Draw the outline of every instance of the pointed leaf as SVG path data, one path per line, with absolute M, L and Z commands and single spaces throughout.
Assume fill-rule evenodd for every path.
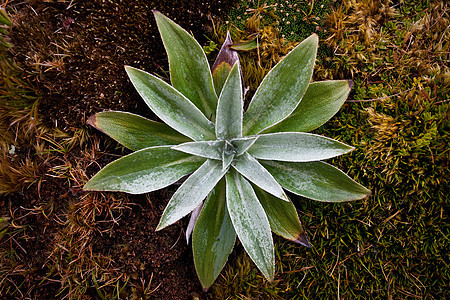
M 220 95 L 224 84 L 229 75 L 234 64 L 238 62 L 239 58 L 237 52 L 227 47 L 233 43 L 230 34 L 227 30 L 227 35 L 225 40 L 220 50 L 211 70 L 213 78 L 214 86 L 217 95 Z
M 262 189 L 277 197 L 286 201 L 290 201 L 280 185 L 268 171 L 254 158 L 248 153 L 245 153 L 238 158 L 234 160 L 233 166 L 238 172 L 244 176 L 250 181 Z
M 158 78 L 144 71 L 127 66 L 126 70 L 130 79 L 138 92 L 153 112 L 162 120 L 171 127 L 194 140 L 204 140 L 215 139 L 214 128 L 214 124 L 205 117 L 202 112 L 185 97 L 170 85 Z
M 196 223 L 198 219 L 200 214 L 203 207 L 203 203 L 202 201 L 191 213 L 191 214 L 188 225 L 186 229 L 186 235 L 185 233 L 187 244 L 189 244 L 190 237 L 194 229 Z
M 328 121 L 333 116 L 337 113 L 347 98 L 352 86 L 352 80 L 336 80 L 334 81 L 330 81 L 314 82 L 310 84 L 300 103 L 292 114 L 279 123 L 265 130 L 264 133 L 281 132 L 309 132 L 319 127 Z
M 170 149 L 170 146 L 159 146 L 144 149 L 123 157 L 107 165 L 101 170 L 84 186 L 84 190 L 101 191 L 120 191 L 135 194 L 140 194 L 158 190 L 176 182 L 184 176 L 194 171 L 204 162 L 204 158 L 194 156 Z
M 191 175 L 186 180 L 173 195 L 165 209 L 156 230 L 160 230 L 174 223 L 194 210 L 205 198 L 223 176 L 225 172 L 222 169 L 222 163 L 218 161 L 209 159 Z
M 226 153 L 225 150 L 222 154 L 222 165 L 223 170 L 224 170 L 228 169 L 233 161 L 235 154 L 233 153 Z
M 255 49 L 258 47 L 258 42 L 256 37 L 252 39 L 247 41 L 230 45 L 229 44 L 229 48 L 230 48 L 237 51 L 247 51 Z
M 225 140 L 226 139 L 237 138 L 242 137 L 242 125 L 243 101 L 242 84 L 240 74 L 240 68 L 237 62 L 233 67 L 231 72 L 224 85 L 218 101 L 216 119 L 216 125 L 215 129 L 217 138 Z
M 212 159 L 221 160 L 222 158 L 222 150 L 224 146 L 225 141 L 200 141 L 196 142 L 189 142 L 177 145 L 171 148 L 180 151 L 194 155 Z
M 226 194 L 228 211 L 235 230 L 244 248 L 258 268 L 268 280 L 272 281 L 274 277 L 274 249 L 270 226 L 268 219 L 261 204 L 260 204 L 252 187 L 238 172 L 233 171 L 226 174 Z
M 370 191 L 363 186 L 356 182 L 343 172 L 335 167 L 323 162 L 311 162 L 299 163 L 287 162 L 265 161 L 259 161 L 274 177 L 284 188 L 294 193 L 314 200 L 328 202 L 339 202 L 356 200 L 364 198 L 370 194 Z
M 258 136 L 253 136 L 255 137 L 246 137 L 233 139 L 230 141 L 233 146 L 235 147 L 236 151 L 236 156 L 239 156 L 246 152 L 255 142 L 257 140 Z
M 235 156 L 236 152 L 234 145 L 232 145 L 227 139 L 224 144 L 224 146 L 222 154 L 223 170 L 228 169 L 232 162 Z
M 236 234 L 227 209 L 226 202 L 226 194 L 225 181 L 223 178 L 209 195 L 194 228 L 192 246 L 195 266 L 197 274 L 204 289 L 208 289 L 214 282 L 223 268 L 229 255 L 232 251 L 236 238 Z
M 159 12 L 154 10 L 154 14 L 161 37 L 163 41 L 168 57 L 172 85 L 193 103 L 208 117 L 212 117 L 215 113 L 217 102 L 217 96 L 214 90 L 212 77 L 207 58 L 202 48 L 192 36 L 185 30 L 168 18 Z
M 291 201 L 284 201 L 267 193 L 258 187 L 254 186 L 255 192 L 268 217 L 271 228 L 273 232 L 289 240 L 307 247 L 311 247 L 302 226 L 295 207 Z
M 256 134 L 269 127 L 281 121 L 292 113 L 301 100 L 308 86 L 311 79 L 317 50 L 318 40 L 317 35 L 313 34 L 302 42 L 281 60 L 265 77 L 255 93 L 247 111 L 244 115 L 244 119 L 243 134 L 247 136 Z
M 95 114 L 88 119 L 87 123 L 108 135 L 124 146 L 134 151 L 150 147 L 165 145 L 174 145 L 190 141 L 186 136 L 182 135 L 170 127 L 163 123 L 156 122 L 137 115 L 125 112 L 113 111 L 108 111 Z
M 253 156 L 258 159 L 299 162 L 317 161 L 327 159 L 347 153 L 355 149 L 354 148 L 333 139 L 314 134 L 297 132 L 298 133 L 289 133 L 282 133 L 262 134 L 258 136 L 258 139 L 248 151 Z

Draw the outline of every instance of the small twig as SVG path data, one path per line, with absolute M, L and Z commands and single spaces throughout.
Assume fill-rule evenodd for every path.
M 387 96 L 380 98 L 370 99 L 356 100 L 350 99 L 346 101 L 348 102 L 369 102 L 373 101 L 382 100 L 394 97 L 400 95 L 400 94 L 408 92 L 412 90 L 412 88 L 404 91 L 402 91 L 393 95 Z

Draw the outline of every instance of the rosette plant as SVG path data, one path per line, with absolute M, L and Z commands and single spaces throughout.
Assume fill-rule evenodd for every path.
M 119 191 L 134 194 L 148 193 L 168 186 L 191 174 L 174 193 L 164 211 L 156 230 L 161 230 L 191 213 L 187 234 L 188 242 L 192 232 L 192 245 L 195 268 L 202 285 L 207 290 L 218 276 L 234 246 L 237 237 L 252 260 L 267 279 L 274 280 L 274 250 L 272 232 L 297 243 L 310 246 L 295 208 L 283 189 L 298 195 L 320 201 L 334 202 L 349 201 L 363 198 L 371 192 L 338 169 L 322 161 L 348 152 L 354 149 L 338 141 L 308 132 L 322 125 L 338 111 L 351 89 L 351 81 L 329 81 L 310 83 L 317 51 L 318 37 L 314 34 L 307 38 L 281 60 L 265 77 L 255 93 L 247 110 L 243 113 L 243 90 L 238 54 L 229 47 L 231 41 L 229 34 L 211 70 L 202 48 L 190 34 L 161 13 L 153 11 L 169 60 L 171 85 L 159 78 L 141 70 L 127 66 L 126 71 L 131 81 L 147 105 L 165 124 L 124 112 L 101 112 L 91 117 L 89 123 L 135 152 L 110 163 L 97 173 L 85 186 L 84 190 L 101 191 Z

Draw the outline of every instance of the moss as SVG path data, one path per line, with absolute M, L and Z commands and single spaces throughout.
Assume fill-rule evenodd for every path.
M 327 298 L 331 297 L 357 299 L 380 298 L 412 298 L 439 299 L 448 298 L 449 266 L 446 247 L 450 230 L 446 211 L 448 206 L 449 118 L 449 68 L 447 64 L 449 47 L 449 14 L 444 1 L 425 1 L 407 0 L 394 5 L 387 1 L 353 0 L 334 5 L 323 20 L 323 29 L 326 34 L 320 41 L 334 51 L 327 57 L 319 57 L 316 63 L 314 80 L 333 79 L 353 79 L 354 86 L 348 101 L 334 118 L 314 132 L 337 139 L 356 147 L 354 152 L 330 162 L 372 190 L 372 196 L 362 201 L 338 204 L 320 203 L 291 195 L 314 247 L 309 249 L 276 239 L 277 275 L 274 283 L 268 283 L 256 275 L 250 277 L 239 271 L 232 272 L 232 268 L 240 270 L 233 260 L 212 291 L 213 298 L 270 298 L 279 299 Z M 232 20 L 245 20 L 247 16 L 242 9 L 240 14 L 232 15 Z M 241 284 L 227 286 L 231 277 Z M 247 53 L 241 53 L 245 65 Z

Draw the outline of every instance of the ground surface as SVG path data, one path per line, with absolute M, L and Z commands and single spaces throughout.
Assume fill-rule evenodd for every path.
M 98 170 L 98 166 L 90 165 L 78 144 L 68 151 L 57 150 L 51 160 L 44 160 L 42 168 L 47 173 L 41 179 L 41 183 L 26 191 L 9 194 L 0 201 L 0 216 L 10 216 L 16 230 L 3 244 L 2 259 L 2 269 L 9 275 L 2 277 L 0 294 L 18 299 L 50 299 L 67 296 L 97 299 L 101 294 L 108 299 L 118 293 L 114 286 L 128 284 L 128 289 L 121 293 L 131 299 L 150 296 L 162 299 L 187 299 L 203 293 L 193 268 L 191 251 L 184 239 L 183 222 L 155 234 L 155 229 L 163 209 L 173 191 L 166 191 L 145 196 L 116 199 L 113 195 L 91 196 L 79 192 L 81 185 L 73 181 L 74 177 L 66 173 L 68 167 L 86 161 L 84 166 L 90 175 Z M 85 121 L 93 113 L 105 110 L 122 110 L 152 117 L 150 110 L 145 106 L 127 78 L 123 65 L 130 65 L 166 77 L 167 64 L 166 55 L 153 18 L 152 9 L 159 10 L 173 19 L 202 41 L 211 17 L 220 18 L 233 1 L 99 1 L 9 1 L 7 8 L 13 20 L 9 42 L 12 46 L 10 53 L 40 97 L 38 112 L 42 126 L 68 132 L 81 128 L 96 136 L 95 130 L 86 128 Z M 89 141 L 85 146 L 93 151 L 96 161 L 103 165 L 115 157 L 100 152 L 121 153 L 121 149 L 103 144 L 97 148 Z M 16 160 L 29 154 L 36 156 L 36 149 L 25 144 L 17 145 Z M 58 165 L 65 169 L 62 173 L 54 172 Z

